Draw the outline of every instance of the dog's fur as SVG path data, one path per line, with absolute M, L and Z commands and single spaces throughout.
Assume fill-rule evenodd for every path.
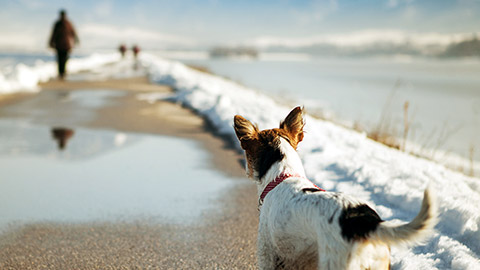
M 304 169 L 296 150 L 298 144 L 303 138 L 303 109 L 297 106 L 281 123 L 279 128 L 259 131 L 258 127 L 239 115 L 234 117 L 234 126 L 236 134 L 246 155 L 247 166 L 247 175 L 257 183 L 259 196 L 268 184 L 282 174 L 291 174 L 296 176 L 287 178 L 267 194 L 260 209 L 257 250 L 258 268 L 264 269 L 390 269 L 390 245 L 411 244 L 423 240 L 433 229 L 436 223 L 436 210 L 435 201 L 430 192 L 426 189 L 420 212 L 412 222 L 402 225 L 394 225 L 381 219 L 376 212 L 363 202 L 341 193 L 319 191 L 314 184 L 306 179 Z

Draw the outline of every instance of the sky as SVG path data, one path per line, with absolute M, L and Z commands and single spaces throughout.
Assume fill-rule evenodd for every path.
M 288 41 L 292 44 L 299 44 L 291 41 L 333 40 L 358 39 L 385 37 L 400 35 L 412 35 L 419 37 L 445 38 L 454 35 L 480 33 L 480 0 L 364 0 L 360 1 L 330 0 L 237 0 L 233 1 L 217 0 L 87 0 L 79 1 L 67 0 L 63 1 L 57 0 L 46 1 L 36 0 L 0 0 L 0 50 L 4 49 L 45 49 L 52 25 L 58 17 L 58 10 L 65 8 L 79 35 L 82 49 L 115 48 L 121 43 L 129 45 L 136 43 L 145 48 L 171 49 L 190 48 L 206 48 L 219 45 L 250 44 L 268 44 L 273 40 L 278 43 Z

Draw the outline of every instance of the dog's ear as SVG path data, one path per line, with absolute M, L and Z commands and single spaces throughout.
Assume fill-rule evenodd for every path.
M 258 139 L 258 128 L 249 121 L 241 116 L 237 114 L 234 118 L 234 127 L 237 137 L 241 143 L 241 147 L 245 150 L 257 139 Z
M 296 144 L 297 144 L 302 141 L 304 136 L 303 131 L 304 125 L 305 125 L 303 117 L 303 108 L 299 107 L 296 107 L 289 113 L 285 119 L 285 120 L 280 123 L 280 128 L 284 130 L 289 134 L 291 138 L 296 140 Z

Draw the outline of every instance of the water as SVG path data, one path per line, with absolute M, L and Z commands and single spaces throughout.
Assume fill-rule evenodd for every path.
M 42 222 L 85 222 L 131 220 L 146 220 L 165 223 L 182 224 L 197 222 L 204 212 L 219 208 L 216 201 L 221 191 L 233 187 L 237 181 L 212 168 L 210 154 L 195 141 L 185 139 L 85 128 L 86 123 L 95 119 L 98 110 L 113 103 L 127 92 L 107 90 L 79 90 L 75 91 L 43 91 L 34 97 L 12 106 L 0 108 L 0 196 L 0 230 L 9 225 Z
M 12 223 L 41 222 L 45 221 L 62 222 L 83 222 L 113 220 L 149 219 L 161 222 L 178 223 L 192 222 L 200 217 L 203 212 L 213 207 L 219 191 L 234 183 L 224 175 L 210 168 L 208 154 L 193 141 L 166 137 L 77 128 L 73 130 L 73 134 L 67 142 L 64 150 L 60 150 L 52 134 L 52 128 L 42 125 L 18 124 L 12 121 L 0 120 L 0 134 L 10 134 L 0 139 L 0 170 L 1 174 L 0 189 L 0 228 Z
M 240 82 L 250 87 L 258 89 L 274 96 L 283 98 L 306 106 L 307 111 L 322 111 L 327 116 L 350 125 L 358 125 L 369 131 L 377 126 L 382 119 L 391 126 L 391 131 L 402 138 L 404 129 L 404 103 L 409 101 L 408 118 L 410 123 L 409 140 L 425 148 L 436 149 L 455 153 L 469 159 L 473 147 L 475 159 L 480 161 L 480 100 L 480 59 L 460 60 L 421 59 L 405 58 L 298 58 L 298 61 L 277 59 L 270 57 L 261 57 L 259 61 L 252 61 L 225 59 L 181 59 L 185 63 L 204 66 L 213 72 Z

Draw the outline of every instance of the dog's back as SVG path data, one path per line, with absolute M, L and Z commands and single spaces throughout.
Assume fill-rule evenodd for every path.
M 307 269 L 311 267 L 319 269 L 389 269 L 389 246 L 415 243 L 425 238 L 436 224 L 436 203 L 427 188 L 425 192 L 420 212 L 413 221 L 404 225 L 396 225 L 382 220 L 375 211 L 366 204 L 344 194 L 325 192 L 317 187 L 306 178 L 301 160 L 296 151 L 296 147 L 303 138 L 303 123 L 302 109 L 297 107 L 280 123 L 280 128 L 261 131 L 254 125 L 240 116 L 235 116 L 235 131 L 246 154 L 247 164 L 247 174 L 257 183 L 259 199 L 261 206 L 257 254 L 260 269 Z
M 268 251 L 275 250 L 276 258 L 270 258 L 286 269 L 307 269 L 311 267 L 322 269 L 388 269 L 390 258 L 390 246 L 406 245 L 421 241 L 429 234 L 436 223 L 435 202 L 427 188 L 425 192 L 421 210 L 417 216 L 412 222 L 402 225 L 394 225 L 387 221 L 383 221 L 375 211 L 366 204 L 344 194 L 311 190 L 309 180 L 293 177 L 287 180 L 270 192 L 269 197 L 262 206 L 259 228 L 259 243 L 269 243 Z

